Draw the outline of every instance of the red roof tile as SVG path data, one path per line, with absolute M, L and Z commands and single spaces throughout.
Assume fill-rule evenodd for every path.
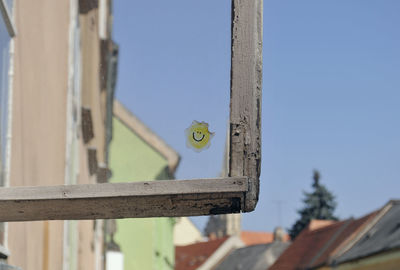
M 224 237 L 205 242 L 201 242 L 189 245 L 183 246 L 177 246 L 175 249 L 175 270 L 194 270 L 201 266 L 228 238 L 229 237 Z
M 375 212 L 358 220 L 349 219 L 347 220 L 328 223 L 316 223 L 312 224 L 301 232 L 294 241 L 269 269 L 272 270 L 280 270 L 309 269 L 326 264 L 334 251 L 343 243 L 348 239 L 353 237 L 376 213 Z
M 377 212 L 372 213 L 359 219 L 353 220 L 351 219 L 347 224 L 347 226 L 343 226 L 342 231 L 339 231 L 334 239 L 331 239 L 331 242 L 326 247 L 324 251 L 320 252 L 319 257 L 315 257 L 315 258 L 310 264 L 311 267 L 315 267 L 323 265 L 327 263 L 331 256 L 345 244 L 350 240 L 354 238 L 360 231 L 370 220 L 376 216 Z
M 300 269 L 309 262 L 318 251 L 322 248 L 325 243 L 342 224 L 344 222 L 335 222 L 335 223 L 322 228 L 317 229 L 313 230 L 309 230 L 309 228 L 304 229 L 296 238 L 294 242 L 293 242 L 270 268 L 272 270 L 285 270 Z

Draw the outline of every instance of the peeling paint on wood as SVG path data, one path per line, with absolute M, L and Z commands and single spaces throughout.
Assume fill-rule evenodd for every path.
M 253 0 L 249 1 L 241 0 L 232 0 L 232 26 L 231 91 L 230 118 L 230 133 L 231 137 L 230 144 L 229 176 L 245 176 L 249 177 L 249 191 L 246 195 L 244 206 L 244 212 L 253 211 L 258 201 L 261 157 L 261 100 L 262 78 L 262 20 L 263 0 Z

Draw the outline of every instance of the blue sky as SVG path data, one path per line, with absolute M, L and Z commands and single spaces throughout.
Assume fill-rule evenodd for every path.
M 262 165 L 260 201 L 255 211 L 243 215 L 242 225 L 245 230 L 271 230 L 279 224 L 287 228 L 298 218 L 296 210 L 302 207 L 303 191 L 310 191 L 313 168 L 321 171 L 321 181 L 337 198 L 338 205 L 336 213 L 340 218 L 357 217 L 379 208 L 391 198 L 400 198 L 400 33 L 400 0 L 342 0 L 332 1 L 264 0 L 264 51 L 262 129 Z M 114 2 L 114 39 L 121 47 L 116 97 L 169 144 L 181 154 L 182 160 L 176 176 L 180 179 L 218 176 L 221 169 L 229 109 L 230 37 L 230 0 L 171 0 L 135 1 L 120 0 Z M 208 150 L 198 153 L 185 147 L 184 129 L 194 120 L 206 121 L 216 134 Z M 193 219 L 201 229 L 207 220 L 203 217 Z M 278 212 L 279 204 L 281 209 L 281 218 Z

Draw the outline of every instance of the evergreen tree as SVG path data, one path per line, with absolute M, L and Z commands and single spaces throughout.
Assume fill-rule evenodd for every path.
M 320 184 L 320 175 L 318 171 L 314 169 L 313 179 L 314 181 L 312 185 L 313 190 L 311 193 L 303 192 L 305 196 L 303 200 L 305 205 L 303 209 L 297 211 L 300 215 L 300 217 L 295 223 L 289 231 L 292 240 L 307 226 L 312 219 L 329 220 L 337 220 L 333 213 L 336 207 L 335 197 L 324 187 L 326 186 Z

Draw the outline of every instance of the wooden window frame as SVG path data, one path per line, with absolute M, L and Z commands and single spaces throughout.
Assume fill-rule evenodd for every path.
M 62 220 L 67 219 L 111 219 L 134 217 L 168 217 L 206 215 L 247 212 L 254 210 L 258 200 L 261 157 L 261 99 L 262 77 L 262 18 L 263 0 L 232 0 L 231 66 L 229 174 L 228 178 L 178 180 L 170 180 L 128 183 L 112 183 L 85 185 L 20 187 L 0 188 L 0 221 Z

